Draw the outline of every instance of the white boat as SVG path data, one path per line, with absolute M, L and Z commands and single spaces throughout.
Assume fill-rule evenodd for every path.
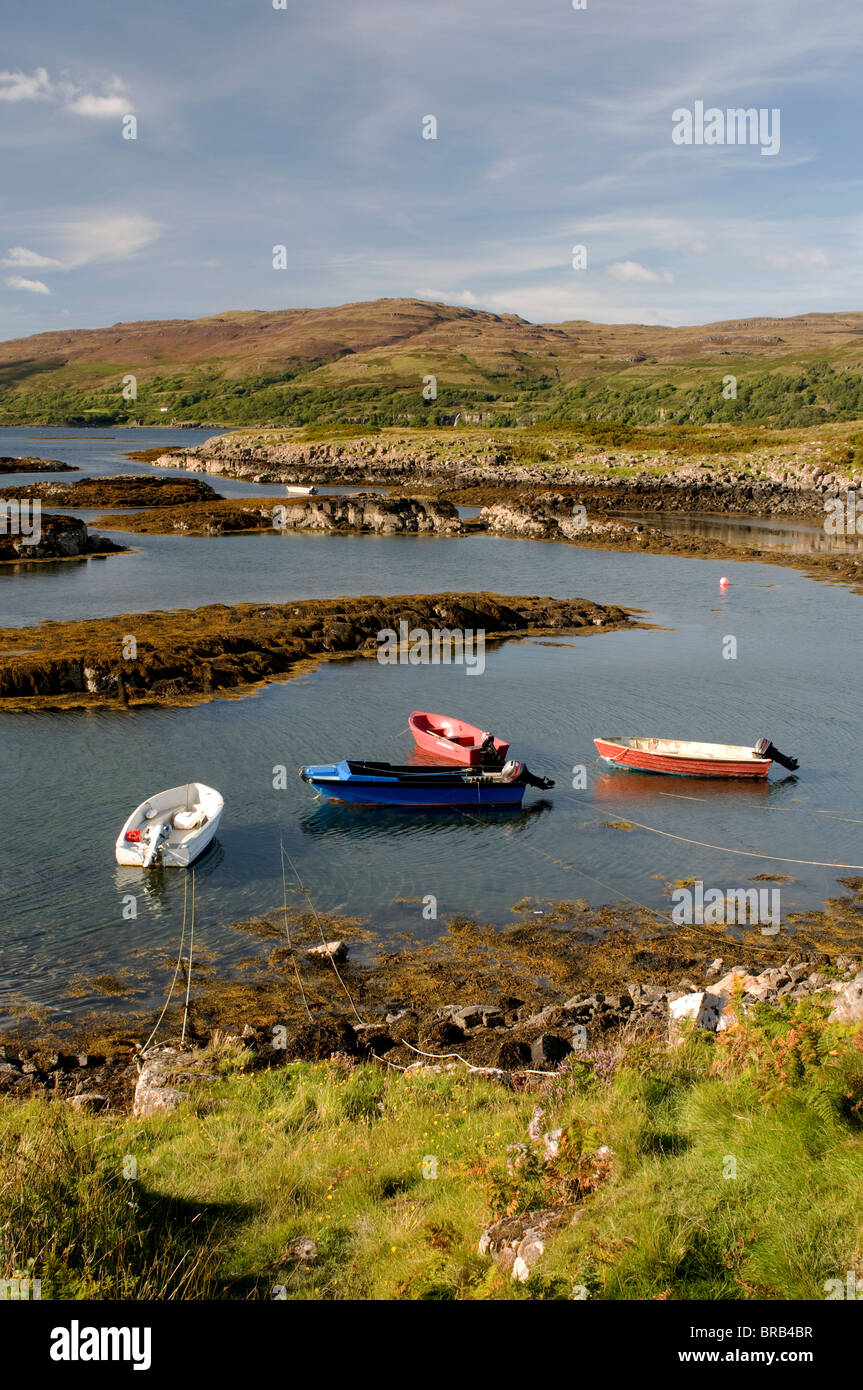
M 286 490 L 287 494 L 301 496 L 317 495 L 317 488 L 313 485 L 287 485 Z
M 145 868 L 157 862 L 167 866 L 187 867 L 201 855 L 216 834 L 224 806 L 223 798 L 217 791 L 201 783 L 194 782 L 158 793 L 139 805 L 126 821 L 116 841 L 115 854 L 117 864 Z

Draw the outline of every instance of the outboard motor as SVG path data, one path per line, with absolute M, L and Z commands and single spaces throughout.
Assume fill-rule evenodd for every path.
M 531 773 L 527 767 L 523 765 L 519 779 L 527 785 L 535 787 L 543 790 L 547 790 L 553 788 L 555 784 L 553 779 L 539 777 Z
M 493 733 L 489 732 L 483 740 L 480 746 L 480 765 L 483 767 L 502 767 L 504 759 L 500 752 L 495 746 L 495 738 Z
M 755 745 L 755 751 L 760 758 L 773 760 L 790 771 L 798 770 L 799 764 L 798 759 L 782 754 L 768 739 L 762 738 Z
M 142 859 L 142 867 L 149 867 L 153 862 L 157 854 L 161 852 L 163 842 L 169 837 L 171 828 L 170 823 L 166 822 L 154 822 L 146 826 L 143 833 L 143 838 L 147 846 Z

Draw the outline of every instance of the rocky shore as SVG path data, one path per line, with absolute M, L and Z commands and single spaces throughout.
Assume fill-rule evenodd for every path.
M 283 605 L 223 605 L 0 630 L 0 700 L 5 708 L 75 707 L 121 701 L 127 704 L 193 703 L 220 695 L 247 693 L 253 686 L 287 677 L 321 660 L 376 656 L 380 632 L 399 632 L 402 622 L 411 630 L 483 630 L 486 643 L 523 636 L 607 631 L 634 624 L 626 610 L 577 598 L 562 600 L 533 596 L 511 597 L 489 594 L 442 594 L 302 601 Z
M 219 494 L 209 485 L 197 479 L 179 479 L 122 474 L 110 476 L 86 477 L 68 484 L 56 480 L 0 489 L 0 499 L 12 498 L 24 500 L 39 499 L 45 505 L 91 509 L 99 507 L 173 507 L 218 498 Z
M 620 509 L 786 516 L 824 516 L 824 501 L 858 485 L 854 474 L 821 466 L 815 449 L 801 457 L 756 458 L 747 469 L 725 462 L 682 464 L 667 454 L 639 455 L 600 453 L 589 458 L 576 453 L 562 462 L 525 464 L 514 461 L 509 450 L 493 441 L 468 446 L 455 434 L 450 440 L 369 436 L 334 442 L 297 441 L 251 442 L 244 433 L 227 433 L 186 450 L 161 454 L 152 461 L 162 467 L 183 468 L 246 479 L 258 483 L 309 483 L 340 486 L 381 485 L 419 490 L 500 490 L 504 496 L 514 489 L 563 489 L 576 500 L 600 510 Z
M 37 472 L 57 472 L 80 471 L 76 465 L 72 465 L 58 460 L 45 460 L 31 456 L 0 456 L 0 474 L 28 473 Z
M 327 940 L 310 914 L 295 917 L 289 948 L 281 912 L 237 924 L 237 929 L 263 939 L 268 951 L 241 981 L 228 982 L 205 969 L 196 973 L 184 1048 L 177 1046 L 183 1009 L 177 1000 L 165 1016 L 160 1042 L 149 1045 L 153 1019 L 101 1015 L 77 1029 L 73 1041 L 8 1032 L 0 1044 L 0 1093 L 20 1098 L 40 1093 L 92 1111 L 133 1109 L 142 1115 L 175 1108 L 190 1090 L 214 1076 L 206 1054 L 227 1047 L 241 1048 L 249 1070 L 335 1058 L 350 1066 L 368 1060 L 397 1071 L 469 1069 L 511 1087 L 523 1087 L 571 1060 L 601 1071 L 631 1047 L 647 1042 L 673 1048 L 690 1028 L 721 1034 L 736 1027 L 752 1010 L 811 1000 L 829 1022 L 863 1023 L 863 885 L 857 880 L 851 896 L 784 928 L 782 941 L 750 931 L 741 941 L 716 928 L 674 928 L 660 915 L 627 909 L 589 909 L 578 904 L 549 905 L 538 917 L 522 904 L 523 922 L 498 930 L 456 918 L 439 941 L 379 955 L 373 963 L 354 963 L 352 942 L 362 943 L 363 930 L 347 922 L 343 936 Z M 325 930 L 341 925 L 325 918 Z
M 89 531 L 88 527 L 81 519 L 62 515 L 42 514 L 39 521 L 39 536 L 35 541 L 27 535 L 0 532 L 0 564 L 17 564 L 51 560 L 65 560 L 122 553 L 126 548 L 105 537 Z
M 181 534 L 215 536 L 255 531 L 313 531 L 327 533 L 362 533 L 380 535 L 415 534 L 458 535 L 464 530 L 455 507 L 449 503 L 409 497 L 392 498 L 381 494 L 361 493 L 348 496 L 328 496 L 311 498 L 225 499 L 156 507 L 113 518 L 100 518 L 100 525 L 122 525 L 123 529 L 142 534 Z

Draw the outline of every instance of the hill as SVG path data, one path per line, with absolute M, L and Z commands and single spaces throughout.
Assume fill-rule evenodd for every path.
M 196 320 L 161 320 L 114 324 L 111 328 L 52 332 L 0 343 L 0 423 L 190 423 L 304 425 L 317 421 L 374 424 L 450 424 L 459 414 L 466 423 L 513 425 L 548 420 L 607 420 L 644 424 L 762 421 L 785 427 L 863 417 L 863 313 L 809 314 L 787 319 L 755 318 L 682 328 L 595 324 L 583 320 L 539 326 L 519 317 L 410 299 L 386 299 L 329 308 L 274 311 L 232 311 Z M 136 397 L 123 399 L 124 378 L 135 377 Z

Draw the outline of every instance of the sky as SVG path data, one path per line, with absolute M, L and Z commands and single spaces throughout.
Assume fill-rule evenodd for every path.
M 863 166 L 860 159 L 863 20 L 861 0 L 710 0 L 558 0 L 152 0 L 133 6 L 107 0 L 47 1 L 5 12 L 0 70 L 0 339 L 142 319 L 194 318 L 227 310 L 311 307 L 401 296 L 445 301 L 548 323 L 576 319 L 674 325 L 863 308 Z M 724 113 L 737 107 L 765 113 L 764 139 L 734 144 Z M 696 143 L 696 103 L 723 116 L 723 143 Z M 273 266 L 277 246 L 285 247 L 284 269 Z

